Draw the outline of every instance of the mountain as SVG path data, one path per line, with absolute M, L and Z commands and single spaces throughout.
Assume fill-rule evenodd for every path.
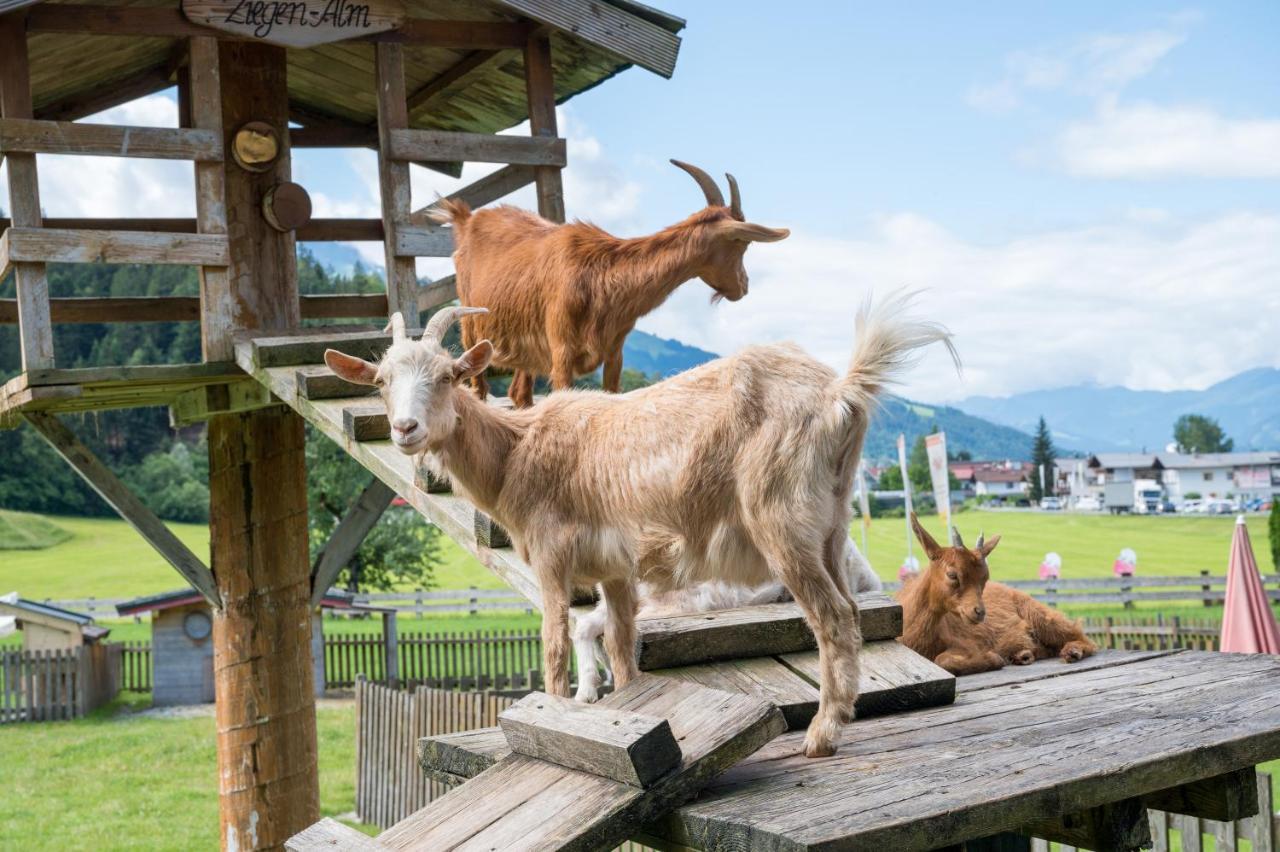
M 869 460 L 881 461 L 896 459 L 896 436 L 905 433 L 909 446 L 920 435 L 934 431 L 934 426 L 946 431 L 949 451 L 967 450 L 977 459 L 1028 459 L 1030 454 L 1031 436 L 1025 432 L 993 423 L 951 407 L 928 405 L 896 397 L 888 397 L 874 416 L 863 452 Z M 716 358 L 716 354 L 672 340 L 665 339 L 639 331 L 633 331 L 624 345 L 624 366 L 652 375 L 656 373 L 665 378 Z
M 1199 391 L 1136 391 L 1125 388 L 1084 385 L 1018 394 L 1008 397 L 972 397 L 957 403 L 957 407 L 980 417 L 1023 430 L 1032 430 L 1042 414 L 1051 428 L 1057 444 L 1088 451 L 1159 451 L 1172 440 L 1173 423 L 1181 414 L 1196 413 L 1216 418 L 1234 442 L 1236 450 L 1270 450 L 1280 447 L 1280 368 L 1251 369 Z

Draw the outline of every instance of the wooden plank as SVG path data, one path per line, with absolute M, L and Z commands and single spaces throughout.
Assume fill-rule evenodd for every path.
M 611 849 L 630 834 L 693 794 L 710 779 L 780 733 L 785 724 L 778 710 L 760 700 L 652 676 L 643 677 L 605 698 L 599 706 L 666 719 L 683 752 L 680 766 L 646 790 L 522 755 L 512 755 L 381 834 L 378 841 L 396 849 L 454 848 L 467 843 L 471 848 L 512 849 L 516 848 Z
M 75 121 L 137 99 L 163 91 L 172 86 L 170 63 L 166 62 L 122 78 L 96 81 L 91 88 L 78 90 L 72 94 L 47 103 L 35 111 L 35 117 L 42 120 L 61 121 Z
M 799 756 L 803 733 L 786 734 L 724 774 L 661 824 L 661 835 L 682 843 L 693 837 L 705 848 L 875 848 L 908 850 L 940 847 L 1017 828 L 1039 818 L 1077 812 L 1256 763 L 1280 754 L 1280 660 L 1254 656 L 1187 652 L 1126 665 L 973 692 L 951 706 L 860 721 L 843 729 L 839 754 L 816 762 Z
M 350 440 L 359 442 L 387 440 L 390 436 L 390 430 L 384 406 L 353 406 L 344 410 L 343 429 L 345 436 Z
M 506 196 L 533 182 L 535 178 L 535 168 L 524 165 L 508 165 L 445 197 L 449 200 L 462 200 L 474 209 L 483 206 Z M 429 222 L 428 215 L 440 206 L 442 201 L 438 200 L 414 212 L 411 217 L 411 223 L 422 226 Z
M 398 161 L 427 161 L 450 160 L 543 166 L 563 166 L 567 163 L 565 139 L 549 137 L 530 137 L 401 128 L 390 130 L 388 153 L 391 158 Z
M 524 52 L 526 93 L 531 133 L 535 138 L 553 138 L 558 136 L 556 113 L 556 95 L 550 37 L 547 32 L 537 32 L 531 35 Z M 562 178 L 559 168 L 540 166 L 535 171 L 539 214 L 552 222 L 565 222 L 565 217 Z
M 397 258 L 433 257 L 450 257 L 454 250 L 452 228 L 433 227 L 429 228 L 403 224 L 392 229 L 395 234 L 392 249 Z M 413 303 L 415 311 L 418 303 L 415 284 L 415 289 Z
M 477 509 L 474 513 L 474 526 L 476 543 L 480 546 L 490 548 L 503 548 L 511 546 L 511 540 L 507 532 L 495 521 L 491 517 Z
M 202 265 L 199 270 L 202 355 L 207 362 L 231 359 L 233 347 L 232 332 L 236 324 L 237 306 L 232 287 L 229 270 L 217 265 Z M 215 38 L 200 36 L 189 40 L 188 84 L 191 120 L 194 127 L 215 135 L 221 147 L 224 132 L 222 118 L 222 93 L 219 49 Z M 200 234 L 227 235 L 227 203 L 225 163 L 219 162 L 197 163 L 194 168 L 196 199 L 196 229 Z
M 48 283 L 44 266 L 40 264 L 16 263 L 8 237 L 15 229 L 11 226 L 0 239 L 0 278 L 4 277 L 12 262 L 18 304 L 21 363 L 24 370 L 54 367 L 54 346 L 50 316 Z M 33 117 L 29 76 L 26 24 L 30 10 L 21 10 L 0 17 L 0 118 L 27 119 Z M 17 153 L 7 156 L 9 211 L 15 227 L 38 228 L 43 224 L 35 154 Z
M 122 263 L 227 266 L 230 259 L 226 235 L 170 234 L 53 229 L 34 227 L 14 227 L 5 232 L 10 259 L 15 263 L 41 263 L 50 262 L 73 263 Z
M 58 454 L 64 458 L 89 485 L 169 563 L 216 608 L 221 608 L 221 600 L 209 568 L 193 553 L 56 417 L 47 413 L 31 412 L 23 415 Z
M 396 132 L 409 126 L 403 48 L 394 44 L 378 44 L 375 48 L 377 79 L 377 108 L 379 181 L 382 216 L 384 224 L 388 306 L 389 313 L 402 313 L 407 324 L 414 327 L 418 326 L 416 265 L 414 259 L 400 253 L 399 227 L 407 223 L 411 212 L 411 196 L 409 164 L 393 155 L 393 137 Z
M 1007 665 L 1003 669 L 960 677 L 957 681 L 957 690 L 962 693 L 1056 677 L 1072 675 L 1082 672 L 1124 665 L 1178 653 L 1178 650 L 1130 651 L 1107 649 L 1099 649 L 1095 655 L 1075 663 L 1068 664 L 1057 658 L 1041 660 L 1026 666 Z
M 176 429 L 205 422 L 215 415 L 248 412 L 279 404 L 266 388 L 246 377 L 242 381 L 200 387 L 177 393 L 170 403 L 170 425 Z
M 222 159 L 222 141 L 220 133 L 201 129 L 150 127 L 137 127 L 13 118 L 5 118 L 0 121 L 0 153 L 60 154 L 153 159 L 171 159 L 216 162 Z
M 1022 828 L 1022 833 L 1059 843 L 1101 852 L 1132 852 L 1152 845 L 1146 809 L 1141 798 L 1131 797 L 1099 806 L 1082 812 L 1032 822 Z
M 668 30 L 617 7 L 580 0 L 493 0 L 495 5 L 554 28 L 669 79 L 673 73 L 681 39 Z
M 799 606 L 794 603 L 779 603 L 660 618 L 638 620 L 638 662 L 643 671 L 725 659 L 744 658 L 807 651 L 817 647 Z M 899 604 L 881 593 L 869 593 L 855 596 L 859 610 L 858 615 L 864 641 L 896 638 L 902 631 L 902 610 Z
M 451 274 L 436 280 L 420 288 L 418 295 L 418 310 L 424 312 L 457 299 L 456 276 Z
M 21 386 L 83 385 L 88 386 L 110 383 L 119 383 L 137 386 L 159 385 L 173 387 L 185 387 L 194 384 L 212 384 L 243 379 L 243 371 L 232 362 L 195 364 L 157 365 L 41 369 L 28 371 L 21 378 Z
M 411 123 L 428 114 L 437 106 L 462 93 L 474 83 L 486 76 L 511 59 L 511 53 L 500 50 L 477 50 L 470 52 L 462 59 L 421 86 L 408 96 L 407 103 L 409 118 Z
M 787 723 L 788 730 L 804 729 L 816 714 L 819 698 L 818 688 L 774 657 L 764 656 L 656 670 L 654 674 L 700 684 L 715 689 L 752 695 L 767 701 L 780 709 Z
M 309 13 L 306 4 L 265 8 L 237 0 L 181 0 L 184 17 L 192 22 L 247 39 L 293 48 L 309 48 L 329 43 L 370 36 L 399 28 L 405 19 L 405 5 L 399 0 L 364 0 L 357 6 L 314 8 Z
M 1152 809 L 1198 817 L 1204 819 L 1227 822 L 1254 816 L 1259 811 L 1256 784 L 1256 771 L 1252 766 L 1149 794 L 1146 798 L 1146 806 Z
M 391 337 L 387 333 L 368 330 L 348 331 L 335 331 L 331 329 L 322 329 L 310 334 L 297 333 L 256 337 L 249 344 L 251 351 L 251 362 L 255 368 L 291 367 L 322 364 L 325 350 L 332 349 L 370 360 L 377 360 L 391 343 Z
M 303 398 L 315 400 L 326 399 L 345 399 L 355 397 L 366 397 L 375 393 L 375 389 L 369 386 L 354 384 L 339 377 L 323 366 L 301 367 L 295 375 L 299 395 Z
M 201 319 L 200 297 L 167 296 L 163 297 L 63 297 L 49 299 L 51 319 L 56 323 L 159 322 L 193 322 Z M 340 294 L 306 295 L 300 297 L 302 319 L 372 318 L 386 316 L 386 295 L 381 293 L 369 294 Z M 18 319 L 17 299 L 0 299 L 0 324 L 15 324 Z
M 333 852 L 333 850 L 350 850 L 350 852 L 384 852 L 388 848 L 369 836 L 336 820 L 327 817 L 289 838 L 285 844 L 285 849 L 291 852 Z
M 377 479 L 373 479 L 355 500 L 334 529 L 315 561 L 312 570 L 311 607 L 319 606 L 322 598 L 335 581 L 339 573 L 351 560 L 370 531 L 390 505 L 395 495 L 392 489 Z
M 645 789 L 681 763 L 681 751 L 666 719 L 577 702 L 570 698 L 534 692 L 513 704 L 498 716 L 499 725 L 513 752 L 608 778 Z

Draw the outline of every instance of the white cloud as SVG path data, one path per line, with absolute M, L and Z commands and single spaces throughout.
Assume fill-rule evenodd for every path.
M 683 286 L 667 304 L 638 324 L 644 330 L 726 354 L 751 343 L 793 339 L 838 370 L 846 363 L 853 343 L 852 318 L 868 292 L 887 293 L 898 288 L 929 288 L 920 303 L 921 314 L 947 322 L 966 364 L 959 380 L 940 351 L 931 352 L 908 376 L 904 394 L 928 401 L 952 400 L 973 394 L 1003 394 L 1091 381 L 1154 389 L 1197 388 L 1253 366 L 1280 363 L 1274 345 L 1276 316 L 1280 313 L 1280 216 L 1242 213 L 1196 224 L 1153 223 L 1130 217 L 1111 225 L 1045 232 L 997 245 L 979 245 L 961 239 L 927 219 L 909 214 L 884 217 L 866 239 L 832 239 L 798 231 L 783 243 L 752 246 L 745 259 L 752 278 L 751 292 L 739 303 L 708 306 L 706 287 L 696 280 Z
M 972 85 L 965 98 L 975 108 L 994 112 L 1010 110 L 1020 105 L 1028 93 L 1061 90 L 1075 95 L 1095 96 L 1118 91 L 1134 80 L 1149 74 L 1163 57 L 1185 40 L 1185 34 L 1178 29 L 1169 28 L 1126 34 L 1096 34 L 1078 39 L 1068 44 L 1010 53 L 1004 60 L 1004 75 L 995 82 Z
M 1117 178 L 1211 177 L 1216 178 L 1280 178 L 1280 119 L 1229 119 L 1206 107 L 1147 104 L 1124 105 L 1104 98 L 1092 118 L 1067 125 L 1056 144 L 1057 160 L 1071 174 L 1088 177 Z

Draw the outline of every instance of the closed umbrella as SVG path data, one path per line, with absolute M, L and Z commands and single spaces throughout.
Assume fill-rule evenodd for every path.
M 1280 627 L 1270 606 L 1263 586 L 1243 516 L 1237 519 L 1230 553 L 1221 636 L 1221 651 L 1228 652 L 1280 654 Z

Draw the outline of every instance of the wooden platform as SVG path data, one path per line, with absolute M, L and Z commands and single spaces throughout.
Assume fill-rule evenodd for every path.
M 1056 659 L 957 680 L 958 696 L 953 705 L 857 721 L 845 727 L 837 756 L 809 761 L 800 754 L 802 732 L 784 734 L 710 783 L 698 798 L 645 828 L 644 835 L 692 849 L 932 849 L 1026 827 L 1033 820 L 1073 813 L 1205 779 L 1280 757 L 1280 659 L 1259 655 L 1232 655 L 1203 652 L 1106 652 L 1071 666 Z M 490 730 L 423 740 L 421 759 L 439 777 L 465 778 L 491 764 L 501 751 Z
M 0 426 L 18 424 L 17 414 L 26 411 L 46 411 L 61 413 L 149 406 L 170 406 L 183 393 L 205 387 L 236 385 L 249 386 L 249 378 L 233 363 L 205 363 L 203 364 L 32 370 L 21 374 L 0 387 Z

